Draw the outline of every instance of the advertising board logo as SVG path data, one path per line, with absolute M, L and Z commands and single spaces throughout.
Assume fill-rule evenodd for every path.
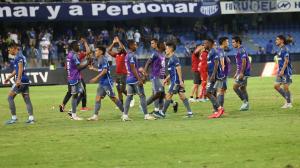
M 213 5 L 205 6 L 206 5 L 200 7 L 200 11 L 203 15 L 210 16 L 218 12 L 218 5 Z
M 277 4 L 277 8 L 281 10 L 287 10 L 291 8 L 291 3 L 288 1 L 282 1 Z

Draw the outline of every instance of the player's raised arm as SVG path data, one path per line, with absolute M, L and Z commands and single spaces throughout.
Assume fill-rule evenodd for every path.
M 112 43 L 108 48 L 108 51 L 107 51 L 110 56 L 115 57 L 116 57 L 117 53 L 113 51 L 112 52 L 113 46 L 117 43 L 117 39 L 116 38 L 118 37 L 115 37 Z M 120 43 L 119 44 L 120 46 Z
M 122 42 L 120 41 L 119 37 L 116 37 L 116 40 L 119 45 L 119 48 L 124 50 L 125 52 L 126 50 L 126 49 Z
M 90 47 L 89 47 L 86 39 L 85 38 L 81 38 L 81 40 L 83 43 L 86 50 L 86 55 L 88 55 L 92 52 L 91 51 Z

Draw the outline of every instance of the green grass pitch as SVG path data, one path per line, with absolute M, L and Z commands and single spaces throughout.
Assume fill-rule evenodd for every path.
M 100 112 L 101 118 L 98 122 L 76 121 L 71 121 L 65 113 L 59 113 L 57 107 L 61 102 L 67 88 L 66 86 L 46 86 L 29 88 L 37 122 L 33 125 L 26 125 L 27 114 L 24 103 L 20 95 L 16 98 L 17 113 L 19 120 L 17 124 L 9 126 L 4 125 L 5 121 L 10 118 L 7 100 L 7 95 L 9 88 L 0 88 L 0 168 L 13 168 L 68 167 L 72 168 L 76 167 L 85 168 L 96 167 L 129 168 L 135 167 L 142 168 L 147 167 L 152 168 L 163 167 L 222 168 L 295 168 L 300 166 L 300 76 L 294 76 L 291 88 L 294 108 L 286 110 L 280 108 L 284 103 L 283 99 L 273 88 L 274 78 L 250 78 L 248 82 L 248 89 L 250 100 L 250 112 L 239 112 L 241 102 L 232 90 L 233 79 L 228 80 L 228 89 L 225 99 L 225 105 L 226 115 L 219 119 L 206 119 L 211 111 L 211 102 L 201 103 L 192 103 L 191 107 L 195 115 L 193 119 L 184 119 L 185 111 L 183 104 L 179 101 L 179 113 L 174 113 L 170 107 L 166 119 L 151 121 L 145 121 L 137 105 L 140 100 L 135 95 L 136 106 L 130 109 L 129 116 L 134 120 L 130 122 L 121 122 L 119 112 L 108 98 L 103 101 Z M 87 88 L 88 94 L 88 106 L 93 107 L 97 84 L 89 84 Z M 192 81 L 186 81 L 187 97 L 191 91 Z M 79 116 L 87 118 L 91 115 L 92 111 L 87 112 L 79 112 Z M 145 85 L 146 95 L 150 96 L 150 81 Z M 153 107 L 149 105 L 148 110 L 152 111 Z M 175 95 L 175 101 L 179 97 Z

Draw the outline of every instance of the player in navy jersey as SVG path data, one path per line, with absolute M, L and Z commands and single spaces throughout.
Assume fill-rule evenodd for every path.
M 166 93 L 164 107 L 163 105 L 162 116 L 164 117 L 167 110 L 171 102 L 172 97 L 173 95 L 178 93 L 180 98 L 183 102 L 185 107 L 186 107 L 187 113 L 186 117 L 191 118 L 189 117 L 193 117 L 193 113 L 190 107 L 188 100 L 185 95 L 184 80 L 183 82 L 181 66 L 178 58 L 175 54 L 176 46 L 175 44 L 171 42 L 167 42 L 166 45 L 166 55 L 169 59 L 167 66 L 167 67 L 169 74 L 164 81 L 164 86 L 170 79 L 170 86 L 168 92 Z
M 227 49 L 229 44 L 228 38 L 226 37 L 223 37 L 219 38 L 219 45 L 220 45 L 217 49 L 217 57 L 219 62 L 216 75 L 216 80 L 215 87 L 217 90 L 217 98 L 220 105 L 220 106 L 224 108 L 224 98 L 227 88 L 227 78 L 229 71 L 229 67 L 230 61 L 228 57 L 225 52 L 225 49 Z M 222 112 L 218 113 L 214 116 L 214 118 L 218 118 L 222 116 L 224 112 L 224 109 Z
M 26 74 L 26 59 L 25 57 L 19 49 L 17 45 L 18 44 L 11 44 L 11 46 L 9 46 L 9 54 L 13 56 L 14 56 L 14 62 L 13 60 L 14 69 L 12 73 L 8 76 L 4 82 L 8 83 L 11 78 L 14 77 L 15 79 L 15 84 L 13 84 L 12 88 L 9 92 L 8 96 L 8 100 L 10 111 L 12 116 L 11 119 L 6 122 L 6 124 L 13 124 L 17 122 L 16 109 L 14 99 L 16 95 L 21 93 L 26 104 L 27 110 L 29 117 L 26 123 L 31 124 L 35 123 L 34 122 L 33 109 L 29 94 L 29 80 L 27 75 Z
M 278 70 L 274 87 L 285 99 L 286 101 L 282 108 L 292 108 L 291 95 L 289 88 L 289 86 L 292 82 L 292 68 L 291 61 L 289 53 L 289 49 L 286 46 L 287 42 L 286 38 L 282 35 L 277 36 L 277 37 L 275 42 L 278 47 L 277 57 L 278 63 Z M 280 87 L 283 86 L 283 88 Z
M 217 118 L 221 116 L 224 112 L 224 109 L 220 104 L 218 100 L 216 95 L 217 89 L 217 84 L 216 79 L 217 81 L 217 76 L 220 66 L 220 60 L 217 48 L 216 48 L 213 40 L 211 39 L 207 39 L 207 50 L 209 51 L 208 54 L 207 62 L 208 68 L 208 81 L 206 91 L 206 96 L 208 97 L 212 104 L 214 113 L 207 118 Z
M 99 68 L 95 68 L 92 66 L 89 67 L 90 70 L 98 72 L 98 75 L 90 80 L 91 83 L 99 82 L 99 85 L 97 90 L 97 94 L 95 100 L 95 108 L 94 113 L 92 117 L 88 118 L 88 121 L 97 121 L 99 117 L 98 118 L 100 107 L 101 109 L 101 99 L 103 99 L 107 94 L 110 98 L 117 106 L 122 113 L 124 112 L 124 109 L 121 101 L 116 97 L 114 92 L 113 89 L 113 81 L 110 72 L 110 66 L 107 59 L 104 55 L 106 51 L 106 48 L 102 46 L 96 46 L 95 49 L 95 55 L 97 59 L 97 67 Z
M 127 71 L 127 77 L 126 81 L 127 87 L 127 96 L 126 101 L 124 107 L 124 113 L 121 117 L 122 121 L 130 121 L 128 114 L 129 109 L 131 100 L 133 99 L 133 95 L 138 94 L 140 98 L 140 103 L 142 110 L 144 114 L 144 119 L 147 120 L 155 120 L 155 119 L 152 115 L 148 114 L 147 108 L 146 97 L 144 92 L 144 88 L 143 86 L 144 82 L 141 77 L 138 70 L 139 66 L 137 61 L 137 57 L 135 52 L 137 48 L 137 43 L 132 40 L 128 40 L 128 44 L 129 50 L 127 53 L 125 60 L 125 63 Z
M 240 37 L 237 36 L 232 38 L 232 46 L 237 49 L 237 53 L 235 57 L 236 59 L 236 68 L 237 66 L 236 72 L 234 76 L 235 82 L 233 86 L 233 89 L 239 97 L 243 102 L 242 106 L 240 108 L 241 111 L 245 111 L 249 109 L 249 103 L 247 89 L 247 80 L 250 75 L 251 68 L 251 64 L 247 53 L 245 49 L 242 45 L 242 41 Z

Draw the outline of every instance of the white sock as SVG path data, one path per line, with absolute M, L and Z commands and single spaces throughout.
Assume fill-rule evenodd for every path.
M 28 119 L 30 120 L 34 120 L 34 116 L 32 115 L 30 115 Z
M 73 117 L 77 117 L 76 113 L 72 113 L 72 117 L 75 118 Z
M 187 114 L 191 115 L 192 114 L 194 113 L 192 112 L 187 112 Z
M 154 111 L 159 111 L 159 108 L 154 108 Z
M 17 119 L 17 116 L 16 115 L 12 115 L 12 119 L 15 120 Z
M 166 115 L 161 111 L 163 110 L 159 110 L 159 113 L 162 115 Z

